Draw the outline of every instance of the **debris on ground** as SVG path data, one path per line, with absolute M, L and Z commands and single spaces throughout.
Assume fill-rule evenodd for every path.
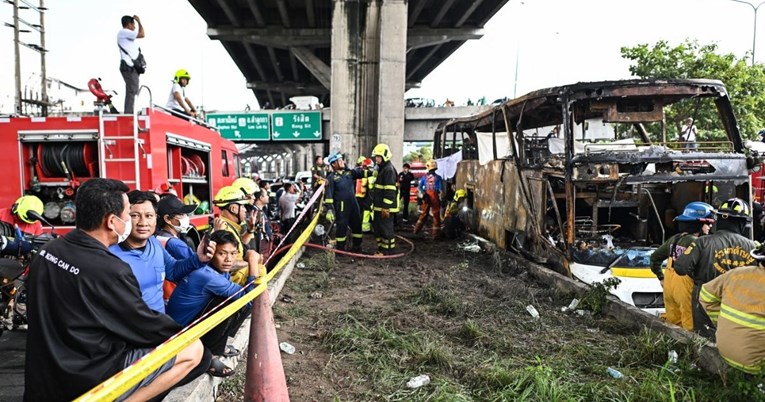
M 419 388 L 426 385 L 430 383 L 430 377 L 427 375 L 419 375 L 421 376 L 414 377 L 410 379 L 407 383 L 407 387 L 413 389 Z
M 286 342 L 281 342 L 279 345 L 280 349 L 284 352 L 290 355 L 294 354 L 295 352 L 295 347 L 292 345 Z

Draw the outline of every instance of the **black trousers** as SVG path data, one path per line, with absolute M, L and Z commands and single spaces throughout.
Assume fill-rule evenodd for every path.
M 409 220 L 409 214 L 410 192 L 410 188 L 406 188 L 402 187 L 401 189 L 402 203 L 401 205 L 403 214 L 403 219 L 405 220 Z
M 244 320 L 251 314 L 252 306 L 245 306 L 234 314 L 216 326 L 206 334 L 202 336 L 201 340 L 205 348 L 209 348 L 212 354 L 216 356 L 222 356 L 224 352 L 229 336 L 233 337 L 241 326 Z M 223 301 L 224 298 L 215 297 L 203 311 L 203 313 L 208 311 Z
M 375 211 L 373 223 L 374 234 L 378 245 L 378 250 L 384 254 L 393 254 L 395 247 L 395 236 L 394 229 L 393 212 L 389 217 L 384 219 L 380 211 Z

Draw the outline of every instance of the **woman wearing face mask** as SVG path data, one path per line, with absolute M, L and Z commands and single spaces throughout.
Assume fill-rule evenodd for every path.
M 194 248 L 181 238 L 181 235 L 187 233 L 191 227 L 189 214 L 196 210 L 197 205 L 185 205 L 176 197 L 165 197 L 158 202 L 157 207 L 157 217 L 159 230 L 156 236 L 169 254 L 176 259 L 181 260 L 188 258 L 196 254 Z

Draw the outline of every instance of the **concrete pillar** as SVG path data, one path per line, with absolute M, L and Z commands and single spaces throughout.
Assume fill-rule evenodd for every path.
M 383 0 L 380 12 L 380 38 L 386 38 L 380 42 L 378 113 L 378 141 L 387 144 L 393 153 L 391 161 L 397 169 L 401 169 L 403 155 L 404 121 L 405 117 L 404 112 L 405 77 L 407 32 L 407 0 Z
M 361 52 L 360 0 L 333 0 L 333 5 L 331 51 L 331 71 L 332 75 L 331 84 L 331 117 L 330 152 L 340 152 L 350 155 L 359 155 L 358 136 L 359 128 L 359 115 L 358 111 L 359 99 L 359 79 L 358 68 Z
M 361 77 L 361 100 L 359 140 L 359 153 L 369 158 L 372 148 L 377 144 L 378 126 L 379 67 L 380 51 L 380 0 L 369 0 L 366 12 L 362 57 L 360 69 Z M 353 155 L 355 161 L 359 155 Z

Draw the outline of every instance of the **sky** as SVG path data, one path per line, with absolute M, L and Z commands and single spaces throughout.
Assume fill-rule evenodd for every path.
M 467 42 L 427 77 L 418 88 L 409 90 L 405 96 L 433 99 L 438 105 L 449 99 L 459 104 L 485 96 L 490 101 L 498 98 L 519 96 L 537 89 L 576 82 L 629 78 L 629 63 L 620 56 L 620 47 L 665 40 L 677 45 L 687 38 L 699 40 L 702 44 L 717 43 L 720 51 L 742 57 L 751 51 L 755 14 L 751 6 L 728 0 L 511 0 L 486 24 L 484 38 Z M 193 76 L 186 93 L 192 101 L 208 110 L 233 111 L 259 107 L 242 74 L 219 43 L 206 36 L 206 24 L 186 0 L 45 0 L 48 56 L 47 75 L 85 89 L 90 78 L 101 77 L 103 88 L 117 90 L 114 102 L 118 109 L 123 107 L 124 82 L 119 72 L 119 50 L 115 45 L 122 15 L 139 15 L 145 26 L 146 38 L 138 41 L 148 62 L 148 72 L 140 80 L 151 89 L 153 103 L 164 105 L 168 97 L 174 72 L 183 67 Z M 0 114 L 13 111 L 14 74 L 12 29 L 0 25 Z M 39 55 L 22 46 L 22 86 L 39 87 Z M 12 6 L 4 1 L 0 5 L 0 22 L 12 22 Z M 764 36 L 758 43 L 757 61 L 765 61 L 765 40 Z M 37 22 L 37 13 L 22 9 L 21 19 Z M 39 44 L 38 33 L 24 33 L 21 40 Z M 93 98 L 87 93 L 80 97 L 80 108 L 89 108 Z M 149 97 L 143 93 L 136 106 L 148 105 Z M 765 35 L 764 21 L 758 32 Z

